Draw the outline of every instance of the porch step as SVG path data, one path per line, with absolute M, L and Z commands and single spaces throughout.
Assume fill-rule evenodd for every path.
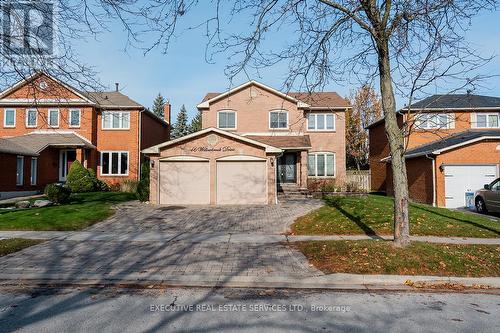
M 288 200 L 301 199 L 310 198 L 311 196 L 307 188 L 301 188 L 296 184 L 288 184 L 284 183 L 286 184 L 280 184 L 278 194 L 278 200 L 284 201 Z

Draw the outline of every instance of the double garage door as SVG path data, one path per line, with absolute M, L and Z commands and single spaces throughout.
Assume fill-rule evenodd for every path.
M 210 194 L 214 192 L 216 204 L 267 204 L 267 168 L 265 160 L 235 161 L 216 161 L 215 182 L 210 182 L 211 174 L 210 161 L 164 161 L 160 163 L 160 204 L 177 205 L 205 205 L 210 204 Z
M 466 192 L 474 192 L 479 189 L 495 180 L 497 176 L 497 165 L 450 165 L 444 166 L 445 184 L 445 200 L 447 208 L 456 208 L 465 206 L 465 196 Z

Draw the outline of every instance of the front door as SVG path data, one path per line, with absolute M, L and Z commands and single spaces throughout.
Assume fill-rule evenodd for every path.
M 285 153 L 278 159 L 278 179 L 280 183 L 296 183 L 296 153 Z
M 74 150 L 61 150 L 60 152 L 59 165 L 59 181 L 66 181 L 66 178 L 72 163 L 76 160 L 76 150 L 72 149 Z

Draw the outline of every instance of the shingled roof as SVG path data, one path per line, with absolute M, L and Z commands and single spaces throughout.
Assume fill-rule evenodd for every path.
M 500 108 L 500 97 L 496 97 L 480 95 L 466 94 L 446 94 L 444 95 L 433 95 L 411 105 L 410 109 L 418 110 L 425 109 L 474 109 L 481 108 L 485 109 L 492 108 Z M 409 109 L 406 106 L 404 110 Z
M 86 93 L 89 99 L 96 103 L 100 106 L 104 108 L 143 108 L 143 106 L 128 97 L 120 92 L 116 91 L 109 92 L 90 92 Z
M 246 137 L 256 141 L 258 141 L 268 145 L 283 149 L 300 149 L 298 148 L 304 149 L 311 148 L 310 136 L 306 135 L 297 136 L 281 135 L 277 135 L 275 136 L 246 136 Z
M 17 155 L 32 156 L 37 156 L 40 155 L 33 150 L 27 147 L 18 144 L 8 139 L 0 138 L 0 153 L 13 154 Z
M 29 155 L 37 154 L 49 146 L 66 147 L 78 147 L 95 149 L 96 147 L 88 141 L 74 133 L 49 132 L 43 133 L 35 133 L 37 132 L 14 137 L 2 139 L 14 147 L 22 147 L 27 152 L 31 152 Z
M 447 150 L 458 145 L 466 144 L 469 142 L 479 141 L 478 140 L 491 138 L 500 139 L 500 129 L 490 130 L 469 130 L 449 135 L 439 140 L 434 141 L 417 147 L 409 150 L 405 154 L 406 158 L 416 157 L 425 155 L 436 154 L 443 150 Z

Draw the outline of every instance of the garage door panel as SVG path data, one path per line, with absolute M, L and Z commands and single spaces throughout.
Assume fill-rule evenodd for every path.
M 176 204 L 180 205 L 193 204 L 210 204 L 210 185 L 209 162 L 189 162 L 160 162 L 160 204 Z
M 494 180 L 497 176 L 497 165 L 449 165 L 444 167 L 445 187 L 445 204 L 447 208 L 456 208 L 465 206 L 465 192 L 473 192 L 482 188 L 484 184 L 488 184 Z
M 236 162 L 220 161 L 217 164 L 217 204 L 267 204 L 267 166 L 265 161 L 240 161 Z

